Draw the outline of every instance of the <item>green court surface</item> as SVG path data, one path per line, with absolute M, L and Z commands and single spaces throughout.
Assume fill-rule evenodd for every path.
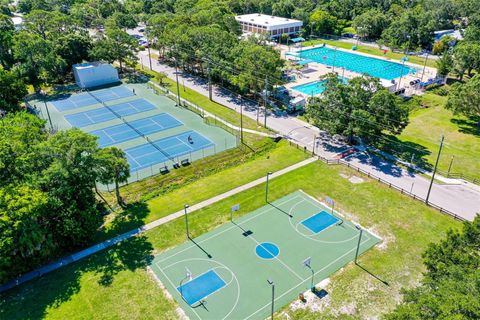
M 354 224 L 345 220 L 337 213 L 332 214 L 330 208 L 301 191 L 297 191 L 203 235 L 182 244 L 155 257 L 150 266 L 157 277 L 180 305 L 190 319 L 264 319 L 269 316 L 271 308 L 271 286 L 266 280 L 270 279 L 275 285 L 275 311 L 298 297 L 298 294 L 311 288 L 312 269 L 314 273 L 314 283 L 318 283 L 348 263 L 354 260 L 360 233 Z M 380 239 L 363 229 L 359 254 L 374 246 Z M 311 270 L 302 263 L 311 257 Z

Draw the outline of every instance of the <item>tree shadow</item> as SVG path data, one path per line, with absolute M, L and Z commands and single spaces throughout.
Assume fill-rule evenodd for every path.
M 108 287 L 115 283 L 115 277 L 121 272 L 146 268 L 153 259 L 153 246 L 147 240 L 146 236 L 140 235 L 118 243 L 107 249 L 60 269 L 47 274 L 42 277 L 0 294 L 0 319 L 43 319 L 46 315 L 47 310 L 55 309 L 71 299 L 82 290 L 82 286 L 89 286 L 93 281 L 103 287 Z M 88 277 L 87 281 L 82 281 L 82 277 Z M 89 288 L 84 290 L 93 290 Z
M 112 221 L 99 231 L 95 239 L 98 242 L 109 239 L 118 235 L 140 227 L 145 224 L 145 218 L 150 214 L 150 210 L 145 202 L 141 201 L 137 201 L 132 203 L 126 204 L 122 211 L 118 212 L 115 216 Z
M 427 158 L 431 153 L 431 151 L 422 145 L 414 142 L 408 141 L 404 141 L 400 140 L 395 136 L 386 136 L 386 139 L 378 140 L 373 142 L 373 145 L 379 149 L 386 152 L 391 155 L 398 159 L 408 163 L 412 163 L 412 158 L 414 165 L 425 170 L 430 171 L 433 169 L 433 165 L 429 163 Z
M 450 121 L 454 124 L 458 126 L 459 133 L 460 132 L 466 134 L 474 135 L 475 136 L 480 137 L 480 116 L 470 116 L 472 117 L 464 118 L 452 118 Z

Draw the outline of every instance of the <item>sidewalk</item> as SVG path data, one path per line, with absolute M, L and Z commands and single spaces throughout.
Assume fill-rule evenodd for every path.
M 50 264 L 32 271 L 24 275 L 10 281 L 0 287 L 0 293 L 34 279 L 55 270 L 108 248 L 120 242 L 167 223 L 184 215 L 184 211 L 181 210 L 144 225 L 138 228 L 122 234 L 73 254 L 62 258 Z M 190 206 L 188 210 L 190 213 L 211 205 L 222 200 L 266 182 L 266 176 L 258 179 L 211 198 Z M 272 179 L 314 162 L 317 161 L 317 157 L 313 157 L 273 173 L 269 178 Z

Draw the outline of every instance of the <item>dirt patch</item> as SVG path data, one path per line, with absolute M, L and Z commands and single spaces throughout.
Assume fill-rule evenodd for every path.
M 343 178 L 347 179 L 347 180 L 353 184 L 359 184 L 364 182 L 365 180 L 362 178 L 358 176 L 345 174 L 346 173 L 340 173 L 339 175 Z

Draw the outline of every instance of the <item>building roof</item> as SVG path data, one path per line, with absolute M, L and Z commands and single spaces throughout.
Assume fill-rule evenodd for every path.
M 303 22 L 299 20 L 274 16 L 267 15 L 254 13 L 255 14 L 249 14 L 236 16 L 235 19 L 240 22 L 244 22 L 251 23 L 262 26 L 266 26 L 268 30 L 268 28 L 280 27 L 302 26 Z

